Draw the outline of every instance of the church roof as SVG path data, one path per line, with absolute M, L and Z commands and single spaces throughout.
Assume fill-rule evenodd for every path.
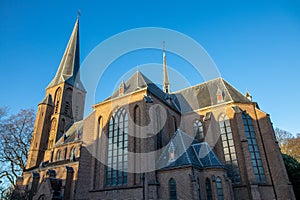
M 157 166 L 161 169 L 166 169 L 182 167 L 188 166 L 192 166 L 200 168 L 218 168 L 223 167 L 223 165 L 215 153 L 213 152 L 208 143 L 204 142 L 199 143 L 189 135 L 178 129 L 160 156 L 157 162 Z
M 135 91 L 145 88 L 152 94 L 154 95 L 161 100 L 172 107 L 173 108 L 178 111 L 178 109 L 176 106 L 176 105 L 168 103 L 166 96 L 169 95 L 162 91 L 162 89 L 160 88 L 142 73 L 140 71 L 136 71 L 125 83 L 121 83 L 125 85 L 124 86 L 123 95 L 129 94 Z M 105 100 L 107 100 L 119 97 L 119 90 L 116 90 L 110 97 Z
M 239 103 L 248 103 L 252 102 L 248 99 L 236 89 L 222 78 L 219 78 L 212 80 L 178 91 L 172 93 L 174 99 L 176 103 L 180 109 L 182 113 L 190 112 L 194 110 L 204 108 L 210 106 L 216 105 L 220 103 L 231 102 L 231 101 Z M 217 92 L 221 92 L 223 99 L 221 102 L 218 102 L 217 97 Z
M 81 139 L 81 138 L 83 131 L 84 120 L 82 120 L 77 122 L 76 122 L 70 126 L 62 137 L 56 142 L 55 146 L 58 146 L 64 144 L 73 142 Z
M 49 88 L 59 84 L 65 82 L 84 91 L 85 91 L 84 87 L 79 77 L 80 58 L 79 49 L 79 19 L 77 19 L 70 38 L 62 58 L 58 69 L 56 74 L 54 78 L 48 86 L 47 88 Z

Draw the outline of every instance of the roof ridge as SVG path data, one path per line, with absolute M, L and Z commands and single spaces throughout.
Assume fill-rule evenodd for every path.
M 215 81 L 219 79 L 224 79 L 222 77 L 218 77 L 201 83 L 199 83 L 195 85 L 181 89 L 173 92 L 170 94 L 174 94 L 182 92 L 182 91 L 194 88 L 198 86 L 206 84 L 210 82 Z

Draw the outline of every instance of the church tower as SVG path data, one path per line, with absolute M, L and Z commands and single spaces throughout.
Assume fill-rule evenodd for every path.
M 79 43 L 79 18 L 78 18 L 73 29 L 72 33 L 66 48 L 55 76 L 46 89 L 46 94 L 44 100 L 39 105 L 31 144 L 26 169 L 39 166 L 42 161 L 51 161 L 51 153 L 55 144 L 64 134 L 67 129 L 75 122 L 83 119 L 84 104 L 86 91 L 80 79 L 79 70 L 80 66 Z

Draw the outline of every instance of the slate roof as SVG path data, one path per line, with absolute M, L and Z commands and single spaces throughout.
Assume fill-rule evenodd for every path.
M 219 103 L 230 102 L 248 103 L 252 102 L 222 78 L 218 78 L 213 80 L 193 86 L 179 91 L 173 92 L 172 94 L 175 101 L 182 113 L 190 112 L 194 110 L 199 109 L 210 106 L 216 105 L 218 104 L 217 100 L 217 96 L 218 90 L 222 92 L 225 101 Z
M 203 142 L 199 143 L 190 136 L 182 131 L 178 129 L 160 156 L 157 162 L 158 169 L 166 169 L 190 166 L 201 168 L 223 168 L 223 165 L 217 156 L 212 150 L 208 144 L 209 143 Z M 170 159 L 170 152 L 174 152 L 174 159 Z
M 83 132 L 84 119 L 80 121 L 76 122 L 71 126 L 70 127 L 60 139 L 56 142 L 55 146 L 58 146 L 64 144 L 73 142 L 77 140 L 80 140 Z M 77 139 L 76 137 L 76 133 L 78 137 Z
M 176 105 L 172 104 L 170 104 L 167 100 L 167 98 L 169 94 L 164 93 L 161 88 L 160 88 L 142 73 L 140 71 L 136 71 L 124 84 L 124 90 L 123 95 L 129 94 L 135 91 L 145 88 L 152 94 L 176 110 L 179 111 Z M 119 90 L 116 90 L 110 97 L 105 100 L 107 100 L 119 97 Z
M 71 85 L 84 91 L 85 91 L 84 87 L 79 77 L 80 58 L 79 51 L 79 20 L 77 19 L 70 38 L 65 51 L 62 58 L 58 69 L 56 74 L 54 78 L 48 86 L 47 88 L 49 88 L 59 84 L 65 82 Z

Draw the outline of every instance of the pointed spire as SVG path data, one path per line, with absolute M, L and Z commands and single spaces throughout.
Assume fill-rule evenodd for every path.
M 170 91 L 170 83 L 168 78 L 168 74 L 166 60 L 165 46 L 165 42 L 163 40 L 163 90 L 165 93 L 169 93 Z
M 78 73 L 80 64 L 79 47 L 79 15 L 78 16 L 74 26 L 72 33 L 62 58 L 58 69 L 56 74 L 54 78 L 48 86 L 47 88 L 49 88 L 64 82 L 67 82 L 72 85 L 75 86 L 75 79 L 80 77 L 76 77 Z M 80 85 L 76 85 L 77 88 Z

